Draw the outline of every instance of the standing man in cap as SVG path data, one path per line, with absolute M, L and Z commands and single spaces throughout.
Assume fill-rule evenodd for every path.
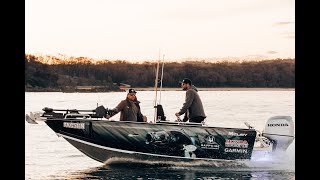
M 120 121 L 129 121 L 142 122 L 146 122 L 147 120 L 146 116 L 143 116 L 141 112 L 140 105 L 139 106 L 140 101 L 137 100 L 136 94 L 137 92 L 133 89 L 129 89 L 125 100 L 122 100 L 114 109 L 110 110 L 109 111 L 109 115 L 104 116 L 108 119 L 113 116 L 120 112 L 121 112 L 120 117 Z
M 202 102 L 198 93 L 198 91 L 194 85 L 192 85 L 192 81 L 190 79 L 186 78 L 181 81 L 181 87 L 183 88 L 181 89 L 186 91 L 186 94 L 185 101 L 182 108 L 181 108 L 179 112 L 178 112 L 174 114 L 178 117 L 182 115 L 183 114 L 185 114 L 185 117 L 183 119 L 183 121 L 185 121 L 189 120 L 189 122 L 201 123 L 206 117 L 203 107 Z

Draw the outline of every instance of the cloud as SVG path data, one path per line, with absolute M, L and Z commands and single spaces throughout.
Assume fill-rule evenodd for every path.
M 290 25 L 294 25 L 295 23 L 296 22 L 288 21 L 283 21 L 281 22 L 277 22 L 273 24 L 273 27 L 283 27 L 283 28 L 279 28 L 283 30 L 283 29 L 284 28 L 288 30 L 282 32 L 281 34 L 284 38 L 293 39 L 295 38 L 294 26 L 290 26 Z M 293 28 L 293 32 L 292 30 Z
M 278 52 L 270 50 L 270 51 L 265 52 L 268 54 L 278 54 Z
M 286 22 L 277 22 L 273 24 L 273 26 L 277 26 L 288 25 L 293 24 L 296 22 L 292 22 L 288 21 Z

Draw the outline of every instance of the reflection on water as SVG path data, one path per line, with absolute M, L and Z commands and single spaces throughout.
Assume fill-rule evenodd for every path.
M 254 171 L 246 169 L 220 168 L 196 167 L 198 168 L 190 167 L 164 166 L 153 165 L 147 164 L 129 164 L 120 164 L 104 165 L 100 167 L 87 169 L 88 170 L 79 171 L 71 173 L 65 178 L 68 179 L 138 179 L 136 180 L 153 179 L 161 180 L 168 179 L 179 179 L 186 180 L 201 179 L 205 180 L 218 179 L 260 179 L 279 179 L 290 180 L 295 179 L 295 172 L 286 171 L 288 172 L 280 171 Z

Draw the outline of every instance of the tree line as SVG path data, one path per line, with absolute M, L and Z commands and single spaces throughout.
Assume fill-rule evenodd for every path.
M 113 61 L 105 60 L 93 61 L 88 58 L 81 57 L 65 59 L 61 59 L 54 57 L 50 57 L 51 63 L 46 62 L 43 57 L 27 54 L 25 56 L 25 84 L 26 90 L 43 89 L 62 89 L 66 87 L 85 86 L 106 86 L 111 90 L 115 90 L 119 87 L 115 85 L 122 83 L 128 84 L 132 87 L 154 87 L 158 62 L 131 63 L 123 60 Z M 162 87 L 180 87 L 179 82 L 184 78 L 190 78 L 197 87 L 244 87 L 275 88 L 295 88 L 295 59 L 277 59 L 258 61 L 228 62 L 229 61 L 217 62 L 194 61 L 176 62 L 160 62 L 159 79 L 161 78 L 161 68 L 163 67 Z

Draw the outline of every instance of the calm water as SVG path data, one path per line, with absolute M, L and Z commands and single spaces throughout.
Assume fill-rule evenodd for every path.
M 228 166 L 216 166 L 214 167 L 203 164 L 197 164 L 192 166 L 178 163 L 171 166 L 159 166 L 155 165 L 151 162 L 147 164 L 139 164 L 139 162 L 111 164 L 106 165 L 96 161 L 86 156 L 79 151 L 62 138 L 57 136 L 53 131 L 42 122 L 39 124 L 28 124 L 25 120 L 25 179 L 133 179 L 142 180 L 149 179 L 153 180 L 172 179 L 286 179 L 295 179 L 295 140 L 289 147 L 286 153 L 273 157 L 267 157 L 253 156 L 252 161 L 248 162 L 247 167 L 243 168 Z M 202 99 L 207 117 L 206 122 L 209 126 L 246 128 L 243 122 L 247 122 L 259 130 L 263 129 L 268 118 L 279 115 L 291 116 L 295 122 L 295 91 L 200 91 L 199 93 Z M 37 111 L 41 112 L 42 107 L 49 107 L 59 109 L 94 109 L 99 105 L 103 105 L 107 108 L 113 108 L 126 96 L 126 92 L 96 93 L 58 93 L 54 92 L 40 93 L 35 93 L 25 92 L 25 113 Z M 161 100 L 167 119 L 174 121 L 176 119 L 174 114 L 181 108 L 184 100 L 185 91 L 163 91 L 157 95 Z M 141 103 L 142 113 L 148 117 L 148 121 L 153 120 L 153 115 L 154 111 L 153 107 L 155 95 L 155 91 L 138 91 L 137 96 Z M 113 117 L 113 119 L 119 119 L 119 114 Z

